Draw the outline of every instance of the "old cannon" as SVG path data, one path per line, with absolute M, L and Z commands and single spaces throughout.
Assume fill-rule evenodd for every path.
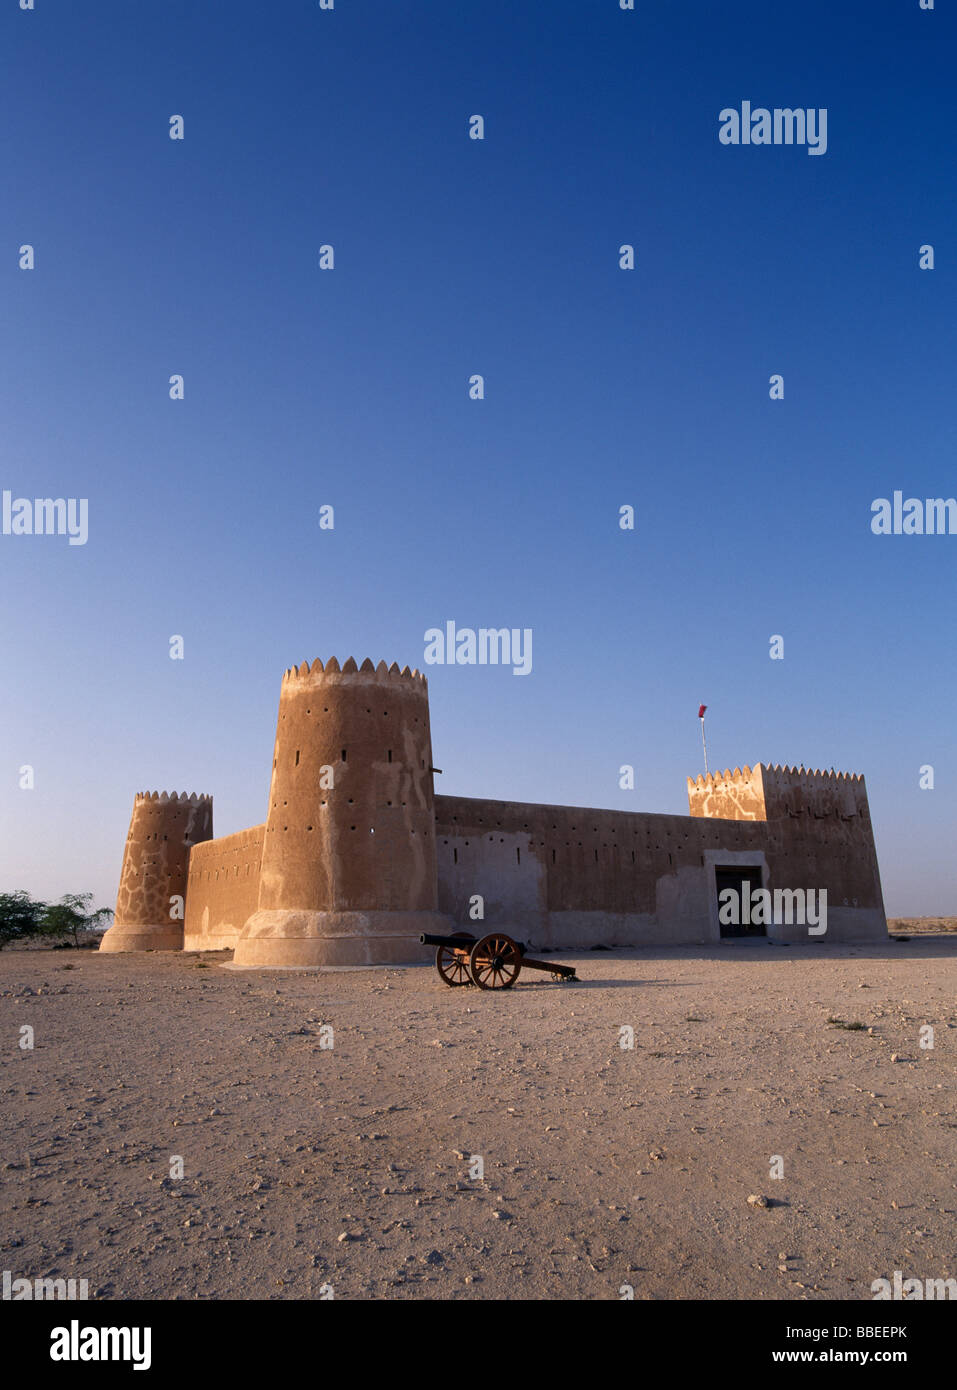
M 420 943 L 436 947 L 435 965 L 440 977 L 450 988 L 472 984 L 482 989 L 509 989 L 518 979 L 522 967 L 549 972 L 563 980 L 574 981 L 578 979 L 573 967 L 528 958 L 525 945 L 500 932 L 495 932 L 478 939 L 466 933 L 458 933 L 448 936 L 424 934 L 419 937 Z

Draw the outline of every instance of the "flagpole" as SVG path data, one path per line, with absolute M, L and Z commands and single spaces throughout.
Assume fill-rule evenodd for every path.
M 706 706 L 702 705 L 699 710 L 699 717 L 701 725 L 701 730 L 704 760 L 704 768 L 705 776 L 708 777 L 708 767 L 706 741 L 705 737 L 704 716 L 706 710 Z

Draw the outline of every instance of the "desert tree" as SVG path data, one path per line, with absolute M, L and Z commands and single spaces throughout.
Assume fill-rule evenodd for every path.
M 9 943 L 23 941 L 40 934 L 43 929 L 42 922 L 48 909 L 45 903 L 33 899 L 23 889 L 12 892 L 0 893 L 0 950 Z
M 41 934 L 59 938 L 72 935 L 74 946 L 79 947 L 79 933 L 99 930 L 102 922 L 113 915 L 111 909 L 105 908 L 91 910 L 93 893 L 65 894 L 58 903 L 47 906 L 43 915 L 40 928 Z

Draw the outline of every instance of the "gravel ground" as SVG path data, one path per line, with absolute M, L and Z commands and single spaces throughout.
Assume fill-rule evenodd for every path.
M 15 1277 L 87 1278 L 91 1297 L 173 1299 L 342 1298 L 620 1298 L 628 1285 L 637 1299 L 869 1299 L 877 1277 L 957 1277 L 957 1117 L 954 1076 L 957 1047 L 957 937 L 924 933 L 914 940 L 870 947 L 737 945 L 560 956 L 579 970 L 581 984 L 558 984 L 528 971 L 511 991 L 448 990 L 430 967 L 335 973 L 232 971 L 229 953 L 198 955 L 7 951 L 0 954 L 2 1149 L 0 1153 L 0 1264 Z M 934 1028 L 934 1048 L 919 1046 L 924 1024 Z M 19 1046 L 26 1025 L 33 1029 L 33 1050 Z M 183 1177 L 170 1178 L 173 1155 L 182 1158 Z

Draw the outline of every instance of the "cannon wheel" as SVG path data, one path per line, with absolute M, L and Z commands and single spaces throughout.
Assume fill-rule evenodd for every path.
M 450 987 L 458 987 L 472 984 L 468 957 L 460 955 L 453 949 L 446 946 L 439 946 L 436 951 L 435 964 L 438 972 L 444 983 Z M 475 938 L 466 933 L 454 933 L 455 938 L 461 938 L 464 947 L 470 946 Z
M 482 938 L 472 947 L 469 963 L 472 981 L 481 989 L 501 989 L 510 988 L 518 978 L 521 968 L 521 954 L 516 944 L 510 937 L 500 934 L 491 934 Z

